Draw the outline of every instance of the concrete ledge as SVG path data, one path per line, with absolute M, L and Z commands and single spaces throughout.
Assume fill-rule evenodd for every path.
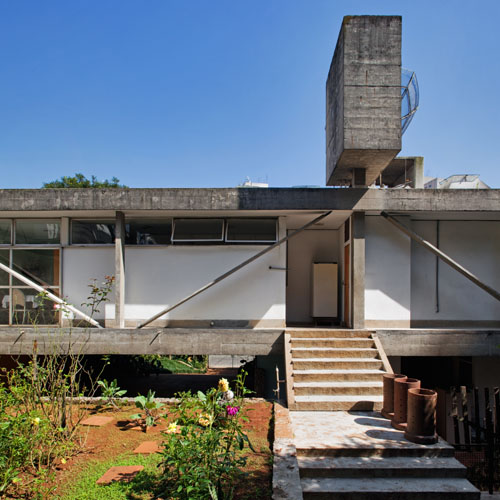
M 98 329 L 38 328 L 2 327 L 0 331 L 0 354 L 14 355 L 33 354 L 35 344 L 38 355 L 67 353 L 94 354 L 118 354 L 122 355 L 141 354 L 181 354 L 208 355 L 212 354 L 257 355 L 283 354 L 283 330 L 233 329 L 143 329 L 139 330 L 125 329 Z
M 289 417 L 289 410 L 279 403 L 274 403 L 274 435 L 273 454 L 274 458 L 273 465 L 273 481 L 272 479 L 273 492 L 272 496 L 273 500 L 303 500 L 302 491 L 296 448 L 293 442 L 293 434 Z
M 357 188 L 353 189 L 309 188 L 186 188 L 145 189 L 24 189 L 0 190 L 0 212 L 5 212 L 5 216 L 9 216 L 8 212 L 39 212 L 56 211 L 63 215 L 70 216 L 72 211 L 156 211 L 160 210 L 171 211 L 263 210 L 305 210 L 412 211 L 497 212 L 500 205 L 500 190 L 471 190 L 375 189 Z
M 385 351 L 388 356 L 500 356 L 500 330 L 477 330 L 412 329 L 376 330 L 376 333 Z

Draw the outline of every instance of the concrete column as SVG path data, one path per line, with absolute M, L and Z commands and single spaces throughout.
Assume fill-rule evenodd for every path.
M 115 327 L 120 328 L 125 328 L 125 253 L 125 220 L 123 212 L 117 211 L 116 213 L 115 228 Z
M 353 168 L 352 175 L 352 187 L 366 187 L 367 183 L 366 182 L 366 170 L 363 168 Z
M 70 239 L 70 229 L 69 218 L 67 217 L 62 217 L 61 220 L 60 232 L 60 236 L 61 246 L 65 247 L 69 245 Z
M 416 189 L 424 189 L 424 157 L 414 157 L 414 164 L 411 176 L 411 186 Z
M 365 325 L 365 212 L 354 212 L 352 218 L 352 276 L 351 307 L 352 325 L 353 329 L 364 329 Z

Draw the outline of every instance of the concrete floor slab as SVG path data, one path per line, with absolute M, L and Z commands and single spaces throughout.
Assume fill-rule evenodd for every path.
M 358 452 L 362 450 L 371 450 L 371 454 L 376 454 L 377 449 L 387 455 L 397 455 L 399 451 L 404 456 L 432 455 L 437 456 L 453 456 L 454 451 L 453 447 L 441 439 L 435 445 L 420 445 L 406 440 L 402 431 L 398 431 L 391 427 L 390 421 L 384 418 L 377 412 L 355 412 L 335 411 L 331 412 L 321 411 L 310 412 L 306 411 L 291 411 L 290 419 L 295 438 L 294 442 L 297 449 L 309 450 L 308 455 L 324 453 L 330 455 L 335 455 L 337 451 L 345 455 L 350 450 Z

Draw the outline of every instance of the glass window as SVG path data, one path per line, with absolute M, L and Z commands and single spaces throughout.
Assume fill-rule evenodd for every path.
M 221 219 L 174 219 L 174 226 L 173 241 L 178 242 L 203 241 L 223 241 L 223 231 L 224 221 Z
M 12 288 L 12 324 L 37 324 L 42 325 L 57 324 L 59 320 L 59 314 L 58 309 L 54 307 L 54 302 L 46 298 L 36 290 L 27 288 Z M 52 293 L 58 293 L 51 290 Z
M 8 288 L 0 288 L 0 324 L 5 325 L 9 325 L 9 310 L 10 294 Z
M 45 287 L 50 286 L 59 286 L 59 249 L 47 250 L 29 250 L 13 250 L 13 269 L 40 285 Z M 26 284 L 13 277 L 12 284 L 17 285 L 26 286 Z
M 9 254 L 10 250 L 0 250 L 0 263 L 1 263 L 7 266 L 10 266 L 10 259 Z M 8 286 L 9 284 L 9 275 L 6 271 L 0 270 L 0 286 Z
M 0 220 L 0 244 L 6 244 L 10 245 L 11 243 L 11 221 L 9 220 Z
M 115 240 L 115 225 L 114 221 L 79 220 L 73 220 L 71 226 L 71 240 L 72 244 L 113 244 Z
M 16 220 L 15 227 L 15 244 L 60 244 L 60 221 L 26 220 Z
M 227 229 L 226 240 L 229 242 L 272 242 L 276 241 L 276 219 L 229 219 L 227 222 Z
M 134 245 L 163 245 L 171 243 L 172 224 L 172 220 L 163 220 L 155 219 L 149 220 L 141 219 L 139 220 L 131 220 L 126 222 L 126 239 L 124 243 Z

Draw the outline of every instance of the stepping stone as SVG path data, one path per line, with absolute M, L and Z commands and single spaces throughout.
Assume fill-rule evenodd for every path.
M 112 467 L 102 476 L 95 483 L 102 485 L 109 484 L 113 482 L 130 482 L 137 474 L 139 472 L 144 469 L 144 466 L 136 465 L 138 466 L 118 466 Z
M 160 449 L 157 442 L 155 441 L 148 441 L 141 443 L 134 451 L 135 454 L 150 454 L 157 453 L 161 450 Z
M 95 415 L 81 421 L 81 425 L 87 426 L 100 427 L 106 425 L 114 420 L 113 417 L 108 417 Z

